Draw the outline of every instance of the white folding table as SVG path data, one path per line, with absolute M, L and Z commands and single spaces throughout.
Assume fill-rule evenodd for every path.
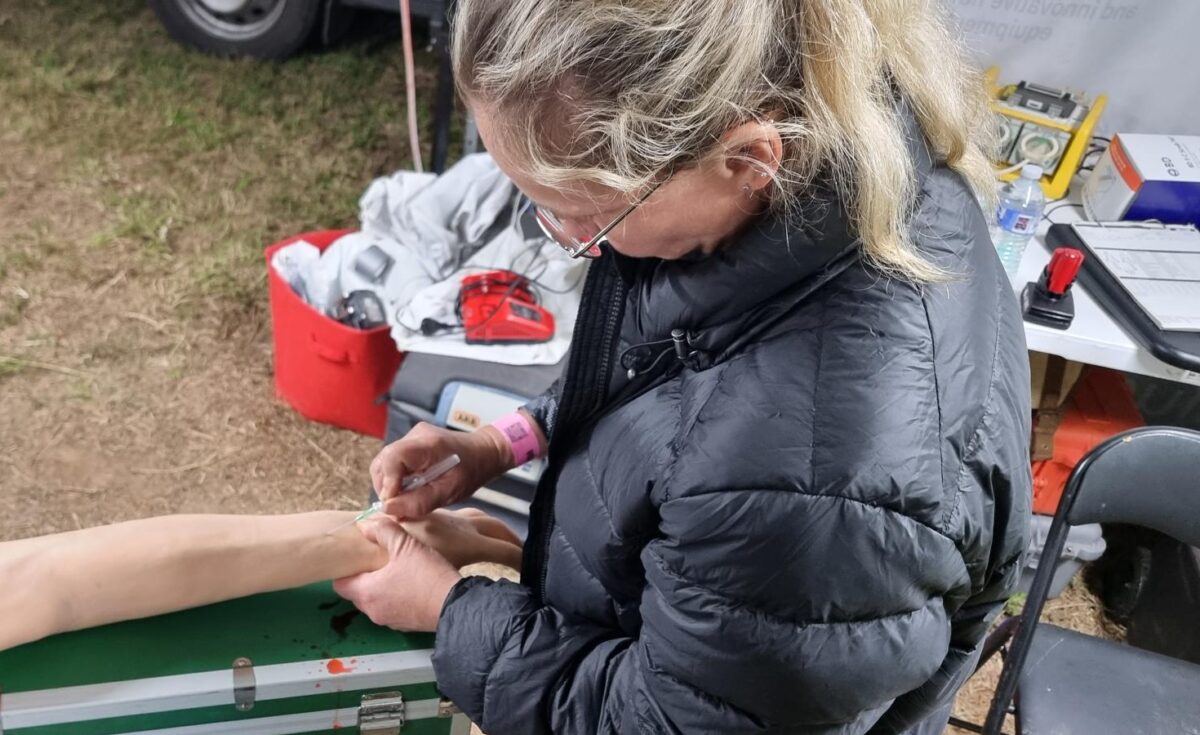
M 1027 343 L 1030 350 L 1058 356 L 1070 361 L 1093 365 L 1200 386 L 1200 373 L 1168 365 L 1150 354 L 1125 333 L 1080 284 L 1076 283 L 1072 288 L 1076 316 L 1068 329 L 1061 330 L 1025 322 Z M 1050 252 L 1045 245 L 1045 237 L 1051 222 L 1043 220 L 1035 238 L 1026 248 L 1018 272 L 1011 280 L 1018 297 L 1027 282 L 1036 280 L 1049 261 Z M 1053 209 L 1048 216 L 1056 223 L 1068 223 L 1082 220 L 1082 214 L 1077 207 L 1061 206 Z

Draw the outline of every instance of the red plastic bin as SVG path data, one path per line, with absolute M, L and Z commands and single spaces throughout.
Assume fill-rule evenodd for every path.
M 387 415 L 386 401 L 381 400 L 387 391 L 404 356 L 397 349 L 387 326 L 361 330 L 344 325 L 321 313 L 305 302 L 271 266 L 271 260 L 276 250 L 302 239 L 323 250 L 351 230 L 303 233 L 272 245 L 265 249 L 274 345 L 275 389 L 278 396 L 307 418 L 380 438 L 384 438 Z
M 1033 509 L 1036 514 L 1054 515 L 1071 471 L 1087 452 L 1115 434 L 1144 425 L 1144 420 L 1138 409 L 1132 393 L 1122 373 L 1104 368 L 1088 367 L 1073 391 L 1053 438 L 1053 454 L 1051 459 L 1032 463 L 1033 481 Z

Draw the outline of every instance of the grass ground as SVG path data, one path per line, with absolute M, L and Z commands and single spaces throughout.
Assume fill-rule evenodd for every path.
M 270 332 L 262 247 L 296 232 L 354 225 L 357 199 L 371 178 L 407 166 L 402 74 L 395 39 L 379 35 L 279 64 L 208 58 L 178 47 L 166 37 L 142 0 L 29 0 L 0 6 L 0 419 L 0 540 L 173 512 L 276 512 L 360 506 L 367 483 L 366 468 L 378 441 L 306 422 L 273 398 Z M 1102 631 L 1102 617 L 1087 591 L 1077 584 L 1046 613 L 1048 618 L 1092 632 Z M 996 675 L 991 669 L 971 682 L 961 696 L 959 713 L 979 721 Z M 427 54 L 417 84 L 424 100 L 433 86 Z
M 270 341 L 262 247 L 290 233 L 354 224 L 357 199 L 371 178 L 408 165 L 400 58 L 392 36 L 377 36 L 279 64 L 209 58 L 183 49 L 168 39 L 142 0 L 6 2 L 0 10 L 0 310 L 0 496 L 6 511 L 0 523 L 0 539 L 173 511 L 278 511 L 361 504 L 375 441 L 302 421 L 272 398 Z M 422 97 L 428 100 L 432 73 L 419 76 Z

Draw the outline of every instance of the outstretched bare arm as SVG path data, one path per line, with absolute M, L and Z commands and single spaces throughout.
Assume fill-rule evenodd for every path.
M 156 517 L 0 544 L 0 650 L 60 632 L 184 609 L 243 596 L 373 571 L 387 563 L 386 551 L 368 539 L 353 525 L 327 532 L 354 517 L 354 512 L 329 511 L 277 516 L 186 515 Z M 464 515 L 444 511 L 424 522 L 405 525 L 411 533 L 459 566 L 482 561 L 519 565 L 520 549 L 514 536 L 500 522 L 479 513 Z

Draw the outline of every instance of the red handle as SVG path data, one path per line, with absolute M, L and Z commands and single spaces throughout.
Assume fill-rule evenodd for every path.
M 1072 248 L 1057 248 L 1053 253 L 1047 269 L 1047 289 L 1052 295 L 1062 296 L 1074 281 L 1084 260 L 1084 255 L 1080 250 Z
M 317 355 L 322 358 L 330 362 L 337 364 L 345 364 L 350 362 L 350 358 L 348 350 L 329 346 L 321 343 L 316 334 L 311 334 L 312 345 Z

